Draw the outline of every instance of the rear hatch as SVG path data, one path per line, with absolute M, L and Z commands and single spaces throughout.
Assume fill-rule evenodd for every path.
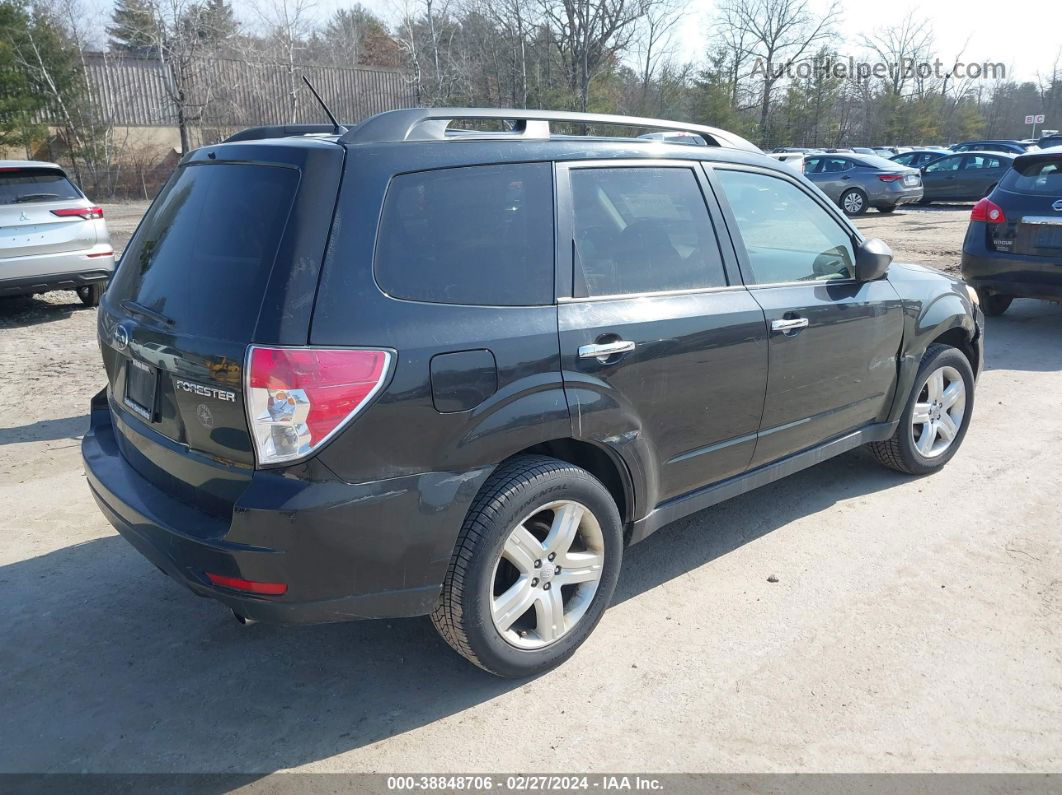
M 192 153 L 152 204 L 125 251 L 100 311 L 99 336 L 110 387 L 112 413 L 120 449 L 136 471 L 172 495 L 216 515 L 227 514 L 251 475 L 254 457 L 244 406 L 243 373 L 248 344 L 305 345 L 320 266 L 329 234 L 342 171 L 344 149 L 333 142 L 309 139 L 286 139 L 215 146 Z
M 60 169 L 34 166 L 24 167 L 0 167 L 0 258 L 8 258 L 60 253 L 91 248 L 97 241 L 95 224 L 77 215 L 57 215 L 55 211 L 92 206 Z
M 1006 222 L 987 225 L 988 246 L 1000 251 L 1050 259 L 1062 264 L 1062 153 L 1027 155 L 1017 158 L 1001 180 L 997 189 L 992 195 L 992 200 L 1002 208 Z

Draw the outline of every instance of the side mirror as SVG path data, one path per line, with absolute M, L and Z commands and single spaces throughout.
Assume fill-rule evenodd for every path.
M 892 260 L 893 256 L 891 249 L 885 242 L 879 239 L 874 238 L 862 241 L 856 248 L 855 277 L 858 282 L 866 282 L 878 279 L 885 275 Z

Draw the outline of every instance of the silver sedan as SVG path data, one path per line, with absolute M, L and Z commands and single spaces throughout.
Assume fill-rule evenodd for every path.
M 57 164 L 35 161 L 0 160 L 0 296 L 29 295 L 56 290 L 75 290 L 85 305 L 95 306 L 114 270 L 114 254 L 101 208 L 90 201 Z
M 922 199 L 923 189 L 920 171 L 874 155 L 859 155 L 824 154 L 806 156 L 804 163 L 804 174 L 849 216 L 861 215 L 871 206 L 884 213 L 892 212 L 899 205 L 914 203 Z

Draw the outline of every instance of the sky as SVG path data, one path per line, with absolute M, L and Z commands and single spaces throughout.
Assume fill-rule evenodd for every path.
M 1038 73 L 1050 72 L 1057 60 L 1062 67 L 1062 40 L 1058 35 L 1062 18 L 1062 5 L 1055 0 L 1033 0 L 1019 4 L 1020 11 L 1008 13 L 1006 4 L 996 0 L 931 0 L 922 3 L 846 0 L 839 29 L 843 43 L 842 54 L 860 56 L 857 45 L 862 35 L 880 28 L 898 24 L 911 12 L 933 29 L 937 53 L 946 62 L 965 50 L 962 60 L 966 62 L 1001 62 L 1007 67 L 1007 77 L 1019 80 L 1035 80 Z M 676 57 L 681 61 L 699 61 L 705 51 L 710 16 L 715 4 L 712 0 L 689 0 L 676 41 Z M 403 0 L 361 0 L 362 4 L 389 22 L 396 21 Z M 337 8 L 351 5 L 355 0 L 312 0 L 319 15 L 324 18 Z M 233 0 L 239 16 L 249 22 L 257 19 L 253 4 L 270 0 Z M 812 7 L 824 8 L 828 0 L 811 0 Z M 421 0 L 408 0 L 416 6 Z

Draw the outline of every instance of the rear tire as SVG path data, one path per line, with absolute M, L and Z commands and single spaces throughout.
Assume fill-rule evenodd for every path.
M 886 206 L 882 206 L 878 208 L 878 211 L 883 214 L 888 214 L 894 212 L 896 209 L 896 205 L 888 205 Z
M 79 298 L 84 305 L 90 307 L 95 307 L 99 305 L 104 289 L 104 284 L 100 283 L 82 286 L 77 288 L 77 293 Z
M 866 195 L 862 190 L 855 188 L 844 191 L 840 197 L 838 204 L 846 216 L 853 217 L 862 215 L 866 212 L 868 204 Z
M 447 643 L 472 663 L 499 677 L 524 677 L 542 673 L 566 661 L 592 632 L 612 598 L 621 565 L 623 539 L 622 524 L 614 498 L 600 481 L 579 467 L 544 456 L 520 456 L 500 466 L 488 479 L 473 502 L 459 536 L 431 621 Z
M 1009 307 L 1013 300 L 1013 296 L 1007 296 L 989 292 L 979 288 L 977 291 L 981 308 L 985 316 L 994 317 L 1002 315 Z
M 882 442 L 868 443 L 867 448 L 880 464 L 907 474 L 924 475 L 938 471 L 955 455 L 965 437 L 973 411 L 975 382 L 972 368 L 964 353 L 947 345 L 934 344 L 929 347 L 923 357 L 915 379 L 915 384 L 893 436 Z

